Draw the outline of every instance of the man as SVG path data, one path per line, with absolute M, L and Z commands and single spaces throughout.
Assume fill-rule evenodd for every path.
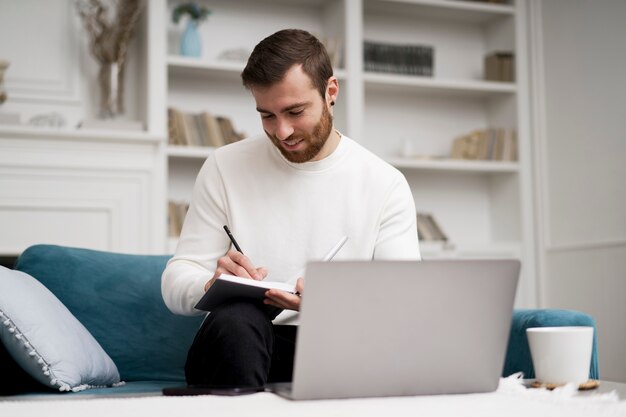
M 255 47 L 242 74 L 243 83 L 253 94 L 266 136 L 253 137 L 218 149 L 207 159 L 198 176 L 175 256 L 169 262 L 162 279 L 162 291 L 167 307 L 177 314 L 201 314 L 193 306 L 221 273 L 259 280 L 297 282 L 298 296 L 272 289 L 267 291 L 264 303 L 236 302 L 219 307 L 208 315 L 197 335 L 187 357 L 186 373 L 187 383 L 220 386 L 263 386 L 266 382 L 291 380 L 296 327 L 279 324 L 293 323 L 305 292 L 301 274 L 307 261 L 321 258 L 344 235 L 350 239 L 334 259 L 419 259 L 415 208 L 409 186 L 401 173 L 335 129 L 333 125 L 333 107 L 340 88 L 324 46 L 314 37 L 302 30 L 282 30 L 266 38 Z M 228 224 L 245 255 L 229 247 L 231 242 L 222 228 Z

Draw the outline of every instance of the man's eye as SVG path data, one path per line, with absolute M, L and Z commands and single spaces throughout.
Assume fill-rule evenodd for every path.
M 294 116 L 298 116 L 302 114 L 303 112 L 303 110 L 299 110 L 295 111 L 289 111 L 290 115 Z
M 270 114 L 262 114 L 261 117 L 263 119 L 269 119 L 274 117 L 274 115 Z

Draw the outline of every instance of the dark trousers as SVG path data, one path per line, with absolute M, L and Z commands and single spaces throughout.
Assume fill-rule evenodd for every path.
M 293 364 L 297 326 L 289 326 L 273 325 L 271 320 L 281 311 L 261 304 L 246 302 L 236 302 L 218 307 L 208 315 L 198 332 L 188 353 L 185 369 L 187 385 L 204 385 L 224 387 L 260 387 L 269 382 L 287 382 L 292 380 Z

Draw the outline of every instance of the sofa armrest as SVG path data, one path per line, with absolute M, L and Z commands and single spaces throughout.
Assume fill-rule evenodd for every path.
M 523 372 L 525 378 L 534 378 L 535 376 L 526 333 L 526 328 L 539 327 L 580 326 L 594 326 L 594 337 L 589 379 L 599 379 L 599 373 L 597 347 L 597 335 L 595 322 L 593 318 L 587 314 L 578 311 L 549 309 L 516 309 L 513 313 L 512 323 L 503 372 L 503 376 L 507 376 L 517 372 Z

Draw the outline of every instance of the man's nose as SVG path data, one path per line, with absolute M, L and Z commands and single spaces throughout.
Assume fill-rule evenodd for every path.
M 288 121 L 284 120 L 279 120 L 276 128 L 275 135 L 279 140 L 284 140 L 288 138 L 293 134 L 294 130 L 292 126 Z

